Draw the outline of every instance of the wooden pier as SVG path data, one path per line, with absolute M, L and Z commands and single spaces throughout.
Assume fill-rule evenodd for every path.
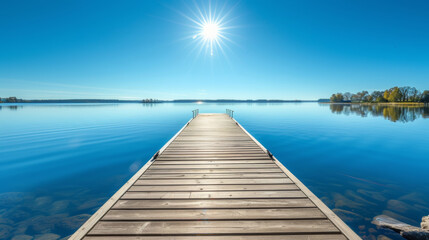
M 238 123 L 226 114 L 200 114 L 188 123 L 141 169 L 82 226 L 70 239 L 100 240 L 105 239 L 109 240 L 202 239 L 287 239 L 307 240 L 348 239 L 361 239 L 339 218 L 313 194 Z

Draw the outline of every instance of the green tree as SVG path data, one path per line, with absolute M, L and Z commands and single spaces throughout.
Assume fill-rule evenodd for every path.
M 353 95 L 352 96 L 352 101 L 355 102 L 366 102 L 370 101 L 368 91 L 361 91 L 363 92 L 359 92 Z
M 388 101 L 384 99 L 384 93 L 381 91 L 375 91 L 371 93 L 372 101 L 375 102 L 385 102 Z
M 429 90 L 426 90 L 422 93 L 414 87 L 407 86 L 403 87 L 399 87 L 395 86 L 395 87 L 388 89 L 384 91 L 374 91 L 370 94 L 366 91 L 357 92 L 356 94 L 352 94 L 348 92 L 342 93 L 332 94 L 330 101 L 332 102 L 342 102 L 346 101 L 357 102 L 403 102 L 407 101 L 414 102 L 428 102 L 429 94 Z
M 401 101 L 402 97 L 402 94 L 399 88 L 397 87 L 395 87 L 389 90 L 390 92 L 388 99 L 389 102 L 397 102 Z
M 390 95 L 390 91 L 389 90 L 385 90 L 384 93 L 383 98 L 384 96 L 384 99 L 388 100 Z
M 421 94 L 420 101 L 425 103 L 429 103 L 429 90 L 426 90 Z
M 411 88 L 412 87 L 406 86 L 402 87 L 400 87 L 399 90 L 401 94 L 401 100 L 399 100 L 404 102 L 409 100 L 409 96 Z
M 371 100 L 370 101 L 370 96 L 368 92 L 369 91 L 364 91 L 360 92 L 360 97 L 362 102 L 370 102 Z
M 10 103 L 14 103 L 18 102 L 17 98 L 15 97 L 10 97 L 6 99 L 6 102 Z
M 349 92 L 345 92 L 343 95 L 345 101 L 351 101 L 352 94 Z
M 343 95 L 340 93 L 336 93 L 338 94 L 332 94 L 331 98 L 330 96 L 330 101 L 333 102 L 342 102 L 344 99 Z
M 415 102 L 416 102 L 420 101 L 420 97 L 421 93 L 414 87 L 413 87 L 409 89 L 408 94 L 408 101 Z
M 377 97 L 375 101 L 379 103 L 388 102 L 386 101 L 388 100 L 383 97 Z

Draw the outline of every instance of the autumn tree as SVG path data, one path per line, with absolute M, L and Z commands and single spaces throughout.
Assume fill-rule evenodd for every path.
M 332 94 L 331 98 L 330 96 L 330 101 L 333 102 L 342 102 L 344 99 L 343 95 L 340 93 L 336 93 L 338 94 Z
M 389 90 L 390 93 L 388 99 L 389 102 L 397 102 L 401 101 L 402 97 L 402 94 L 399 88 L 398 87 L 394 87 Z
M 389 99 L 390 91 L 389 90 L 385 90 L 384 93 L 383 98 L 384 96 L 384 99 L 388 100 Z

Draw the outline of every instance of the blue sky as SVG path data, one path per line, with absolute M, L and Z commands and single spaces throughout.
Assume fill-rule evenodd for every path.
M 77 0 L 63 1 L 16 1 L 0 1 L 0 97 L 15 96 L 28 99 L 105 98 L 130 99 L 153 98 L 164 99 L 199 98 L 215 99 L 220 98 L 249 99 L 267 98 L 272 99 L 315 99 L 329 97 L 331 93 L 337 92 L 385 89 L 397 85 L 414 86 L 421 90 L 429 89 L 429 1 L 339 1 L 211 1 L 212 9 L 224 7 L 230 13 L 226 18 L 228 28 L 223 32 L 230 40 L 223 44 L 224 54 L 217 48 L 211 56 L 207 51 L 198 52 L 199 40 L 194 38 L 196 25 L 185 16 L 193 17 L 198 5 L 203 11 L 208 9 L 208 1 L 81 1 Z

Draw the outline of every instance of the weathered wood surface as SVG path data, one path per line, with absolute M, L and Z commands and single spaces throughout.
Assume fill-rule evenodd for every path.
M 361 239 L 351 230 L 280 163 L 269 156 L 264 148 L 236 122 L 225 114 L 200 114 L 176 135 L 161 151 L 155 160 L 151 161 L 130 180 L 126 188 L 124 187 L 70 238 L 73 239 L 97 240 L 104 239 L 134 240 L 161 239 L 293 239 L 301 240 Z
M 318 235 L 320 234 L 304 235 L 273 235 L 231 235 L 209 236 L 196 235 L 184 236 L 86 236 L 83 240 L 189 240 L 187 239 L 196 240 L 222 240 L 226 239 L 231 240 L 347 240 L 344 236 L 340 234 L 326 234 Z

